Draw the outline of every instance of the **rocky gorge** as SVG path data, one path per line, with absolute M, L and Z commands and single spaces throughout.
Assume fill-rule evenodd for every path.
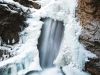
M 80 20 L 80 24 L 82 28 L 82 32 L 79 39 L 81 44 L 83 44 L 84 47 L 88 50 L 97 55 L 97 58 L 91 59 L 92 58 L 88 59 L 91 60 L 85 63 L 85 67 L 84 71 L 88 72 L 92 75 L 99 75 L 100 73 L 100 0 L 78 0 L 78 7 L 76 9 L 76 17 L 77 15 L 79 22 Z M 1 1 L 0 4 L 0 41 L 1 39 L 0 44 L 1 47 L 6 47 L 11 49 L 12 51 L 12 49 L 11 45 L 12 46 L 16 44 L 20 41 L 20 36 L 22 35 L 18 34 L 23 31 L 27 26 L 27 23 L 25 23 L 27 17 L 30 17 L 26 14 L 31 12 L 29 11 L 24 12 L 21 8 L 20 8 L 15 5 L 7 3 Z M 13 1 L 17 2 L 22 5 L 29 8 L 41 9 L 41 5 L 34 1 L 37 1 L 35 0 L 15 0 Z M 14 53 L 8 52 L 5 48 L 5 50 L 1 48 L 0 51 L 0 55 L 1 61 L 6 60 L 16 55 L 12 54 Z M 12 12 L 13 10 L 13 14 Z M 5 55 L 5 59 L 4 57 Z

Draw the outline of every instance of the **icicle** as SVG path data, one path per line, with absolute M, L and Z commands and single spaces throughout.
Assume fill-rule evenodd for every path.
M 10 42 L 9 38 L 7 43 L 9 44 Z
M 15 39 L 13 37 L 12 43 L 15 43 Z

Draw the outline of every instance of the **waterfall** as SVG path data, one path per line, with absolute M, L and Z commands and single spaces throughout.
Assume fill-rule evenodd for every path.
M 39 40 L 39 46 L 38 44 L 40 55 L 40 64 L 42 67 L 43 68 L 53 67 L 53 65 L 54 67 L 53 62 L 57 55 L 59 51 L 60 46 L 63 34 L 64 29 L 63 22 L 54 20 L 50 18 L 44 18 L 46 19 L 42 19 L 42 20 L 44 23 L 42 27 L 41 34 Z
M 81 32 L 81 28 L 79 24 L 79 22 L 77 22 L 75 15 L 76 14 L 75 12 L 77 5 L 77 0 L 51 0 L 53 1 L 47 0 L 39 0 L 37 1 L 41 1 L 40 4 L 44 4 L 42 8 L 40 10 L 36 10 L 33 8 L 28 8 L 12 0 L 0 0 L 0 1 L 4 1 L 8 3 L 14 4 L 17 6 L 22 8 L 24 12 L 30 11 L 29 16 L 26 21 L 26 22 L 28 25 L 23 32 L 20 33 L 21 35 L 20 39 L 21 38 L 23 42 L 19 47 L 15 47 L 13 50 L 15 51 L 17 55 L 4 61 L 0 62 L 0 75 L 25 75 L 26 72 L 26 75 L 61 75 L 64 73 L 66 75 L 88 75 L 88 74 L 83 72 L 84 65 L 87 59 L 92 56 L 93 57 L 90 52 L 87 52 L 82 45 L 82 44 L 79 43 L 79 36 Z M 48 69 L 44 70 L 41 72 L 41 67 L 44 68 L 50 68 L 54 66 L 58 66 L 57 69 Z M 40 21 L 41 16 L 42 17 L 51 17 L 49 18 L 45 18 Z M 42 1 L 46 1 L 47 4 L 41 3 Z M 59 66 L 63 68 L 60 69 L 58 68 Z M 38 47 L 37 49 L 37 45 L 38 43 Z M 40 67 L 40 65 L 42 66 Z M 48 3 L 49 2 L 51 3 Z M 40 61 L 40 64 L 39 63 Z M 63 70 L 63 73 L 62 72 Z

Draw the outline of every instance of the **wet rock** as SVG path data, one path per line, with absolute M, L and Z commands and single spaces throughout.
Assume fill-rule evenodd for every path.
M 33 1 L 37 1 L 35 0 L 31 1 L 27 0 L 13 0 L 17 2 L 18 2 L 23 5 L 27 7 L 31 7 L 32 8 L 33 7 L 37 9 L 40 9 L 41 7 L 42 6 Z

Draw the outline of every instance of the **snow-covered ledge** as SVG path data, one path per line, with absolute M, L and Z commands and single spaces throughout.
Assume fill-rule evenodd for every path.
M 16 75 L 18 74 L 16 73 L 21 73 L 21 74 L 26 72 L 32 69 L 33 70 L 41 70 L 41 68 L 39 64 L 39 53 L 37 47 L 38 42 L 37 41 L 39 37 L 40 33 L 41 25 L 42 27 L 42 22 L 38 20 L 40 19 L 36 19 L 32 17 L 33 13 L 32 15 L 31 13 L 31 18 L 28 18 L 26 22 L 30 25 L 20 34 L 24 35 L 21 37 L 25 39 L 22 40 L 26 42 L 24 43 L 23 43 L 19 49 L 16 53 L 17 53 L 17 55 L 13 57 L 8 59 L 9 60 L 5 60 L 1 62 L 0 63 L 0 68 L 5 68 L 6 65 L 6 69 L 8 69 L 8 71 L 6 70 L 4 71 L 6 72 L 5 75 L 7 74 L 7 72 L 11 69 L 12 70 L 11 73 L 12 73 L 11 75 L 17 74 Z M 14 71 L 16 72 L 13 72 L 13 70 L 14 68 L 15 69 Z M 18 72 L 18 70 L 21 71 L 21 72 Z M 25 72 L 22 72 L 23 70 Z
M 20 3 L 15 2 L 12 0 L 2 0 L 7 3 L 14 4 L 19 7 L 23 9 L 23 11 L 27 12 L 25 11 L 29 10 L 33 13 L 29 14 L 30 16 L 31 17 L 27 18 L 26 22 L 28 25 L 28 27 L 24 29 L 24 31 L 19 34 L 21 35 L 20 39 L 25 42 L 21 43 L 21 46 L 17 48 L 13 48 L 18 50 L 16 50 L 16 55 L 13 57 L 6 60 L 0 62 L 0 75 L 9 75 L 7 74 L 14 75 L 21 75 L 27 72 L 27 71 L 34 70 L 41 70 L 41 68 L 39 64 L 39 53 L 37 48 L 38 40 L 40 34 L 40 30 L 42 26 L 43 23 L 41 22 L 39 17 L 34 15 L 35 10 L 34 8 L 30 9 L 19 4 Z

